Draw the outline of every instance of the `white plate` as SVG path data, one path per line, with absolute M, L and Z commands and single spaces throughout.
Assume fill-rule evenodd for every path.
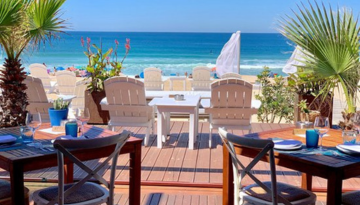
M 5 144 L 15 142 L 17 140 L 14 136 L 8 135 L 1 135 L 0 138 L 0 144 Z
M 275 141 L 274 144 L 274 148 L 276 149 L 289 150 L 298 149 L 302 146 L 302 142 L 297 140 L 289 139 L 291 140 L 287 140 Z
M 281 150 L 297 150 L 302 148 L 302 144 L 295 146 L 284 146 L 278 147 L 274 146 L 274 149 Z
M 341 151 L 348 154 L 360 155 L 360 145 L 340 145 L 342 144 L 338 145 L 337 144 L 336 148 Z

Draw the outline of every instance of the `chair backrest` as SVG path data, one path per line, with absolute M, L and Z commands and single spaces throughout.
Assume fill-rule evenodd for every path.
M 241 75 L 237 73 L 229 72 L 231 73 L 226 73 L 221 76 L 220 78 L 223 79 L 234 78 L 241 79 Z
M 111 121 L 122 122 L 143 122 L 148 121 L 152 116 L 153 111 L 151 106 L 148 106 L 146 101 L 144 83 L 139 80 L 133 78 L 125 77 L 113 77 L 104 81 L 105 92 L 108 104 L 107 106 L 102 106 L 102 108 L 110 111 L 110 117 Z
M 86 90 L 89 83 L 89 80 L 83 80 L 76 82 L 76 83 L 74 95 L 77 96 L 71 101 L 71 105 L 70 105 L 72 109 L 76 109 L 81 108 L 79 109 L 84 109 L 85 105 L 85 90 Z
M 58 71 L 57 73 L 56 71 L 56 76 L 58 88 L 59 93 L 63 95 L 74 95 L 76 82 L 76 75 L 74 72 L 68 71 Z
M 38 63 L 34 63 L 29 66 L 29 68 L 31 76 L 38 78 L 40 78 L 42 82 L 44 87 L 46 90 L 51 89 L 51 85 L 50 81 L 51 81 L 49 74 L 48 74 L 46 66 L 42 64 Z
M 144 69 L 144 81 L 145 89 L 148 90 L 163 90 L 162 72 L 161 69 L 152 67 L 150 68 L 148 68 Z
M 27 76 L 24 82 L 26 84 L 27 88 L 25 92 L 26 92 L 28 99 L 29 106 L 28 104 L 27 109 L 27 110 L 32 113 L 40 113 L 42 122 L 49 122 L 49 119 L 48 108 L 53 107 L 53 104 L 49 102 L 47 97 L 41 80 L 38 78 Z
M 59 197 L 52 202 L 58 201 L 59 205 L 64 205 L 64 199 L 72 192 L 73 192 L 79 188 L 89 179 L 93 177 L 103 184 L 108 188 L 109 192 L 109 198 L 108 200 L 109 204 L 113 204 L 115 175 L 117 163 L 118 156 L 121 149 L 126 142 L 130 136 L 130 132 L 125 131 L 120 134 L 107 137 L 96 138 L 92 139 L 76 139 L 72 140 L 66 139 L 56 139 L 54 143 L 54 148 L 57 149 L 58 161 L 58 165 Z M 94 168 L 91 168 L 87 166 L 75 157 L 69 150 L 74 149 L 93 149 L 111 146 L 112 145 L 116 145 L 114 150 L 101 164 Z M 64 192 L 64 156 L 73 162 L 87 173 L 87 175 L 79 181 L 75 183 L 68 189 Z M 101 175 L 97 173 L 106 166 L 110 160 L 112 160 L 111 167 L 110 180 L 109 184 Z
M 242 187 L 242 179 L 247 175 L 258 185 L 262 188 L 268 193 L 271 193 L 273 205 L 278 205 L 278 200 L 282 203 L 287 204 L 291 203 L 279 195 L 277 195 L 276 174 L 275 162 L 274 157 L 274 144 L 272 140 L 261 139 L 241 137 L 227 132 L 224 128 L 219 128 L 219 134 L 223 142 L 223 146 L 226 146 L 230 154 L 232 161 L 233 172 L 234 180 L 234 192 L 235 202 L 239 202 L 240 198 L 239 192 Z M 267 187 L 264 183 L 251 173 L 251 171 L 254 167 L 263 157 L 269 157 L 271 180 L 271 188 Z M 246 166 L 238 159 L 234 148 L 234 144 L 236 144 L 244 147 L 253 148 L 259 150 L 258 155 L 250 161 L 248 165 Z
M 203 66 L 198 66 L 193 69 L 192 78 L 193 79 L 192 84 L 192 89 L 195 90 L 210 90 L 210 84 L 213 82 L 210 80 L 211 74 L 211 69 L 207 67 Z
M 219 122 L 216 124 L 227 124 L 231 123 L 231 120 L 237 120 L 233 122 L 239 125 L 250 125 L 251 115 L 257 113 L 257 109 L 251 107 L 252 93 L 253 85 L 243 80 L 237 79 L 224 79 L 215 82 L 211 84 L 211 108 L 208 110 L 211 115 L 212 120 L 216 120 Z M 225 123 L 221 123 L 222 120 Z

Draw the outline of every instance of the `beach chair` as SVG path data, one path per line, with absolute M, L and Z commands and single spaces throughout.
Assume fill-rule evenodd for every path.
M 56 139 L 53 145 L 57 151 L 58 167 L 58 186 L 55 186 L 35 191 L 33 195 L 34 203 L 38 205 L 53 204 L 57 204 L 61 205 L 65 204 L 78 205 L 88 205 L 101 204 L 105 203 L 109 205 L 114 203 L 115 174 L 116 170 L 118 156 L 122 147 L 126 142 L 130 135 L 130 132 L 123 132 L 122 134 L 105 137 L 89 139 L 77 139 L 73 140 L 65 139 Z M 114 149 L 104 161 L 98 162 L 98 165 L 94 167 L 93 166 L 89 167 L 86 165 L 70 152 L 71 150 L 78 149 L 97 149 L 105 147 L 110 147 L 111 145 L 115 145 Z M 75 183 L 64 185 L 64 157 L 74 163 L 87 174 L 86 176 Z M 109 166 L 109 161 L 112 160 L 110 168 L 110 184 L 98 172 Z M 93 177 L 101 184 L 90 182 L 87 181 Z M 105 186 L 101 186 L 102 183 Z
M 49 122 L 50 120 L 49 116 L 48 111 L 49 108 L 53 107 L 53 103 L 49 102 L 47 97 L 41 80 L 38 78 L 27 76 L 25 80 L 24 81 L 27 87 L 26 91 L 25 91 L 28 97 L 28 102 L 29 104 L 26 109 L 31 113 L 33 114 L 38 113 L 40 113 L 42 122 Z
M 233 168 L 234 186 L 234 205 L 245 204 L 252 204 L 275 205 L 282 204 L 291 205 L 302 205 L 315 204 L 316 200 L 316 195 L 310 191 L 306 190 L 290 185 L 276 181 L 276 171 L 274 153 L 274 144 L 272 140 L 259 139 L 242 137 L 229 133 L 222 128 L 219 128 L 219 134 L 223 142 L 223 146 L 226 146 L 230 154 Z M 264 157 L 268 158 L 270 165 L 270 171 L 271 181 L 263 181 L 255 176 L 252 171 L 255 165 Z M 234 144 L 258 150 L 258 155 L 249 162 L 247 166 L 242 163 L 237 157 L 234 147 Z M 256 183 L 243 187 L 242 181 L 247 175 Z
M 226 73 L 221 76 L 220 78 L 223 79 L 234 78 L 241 79 L 241 75 L 237 73 L 229 72 L 231 73 Z
M 82 80 L 77 82 L 76 83 L 76 84 L 74 92 L 75 92 L 74 95 L 76 96 L 71 102 L 70 108 L 74 110 L 77 109 L 84 109 L 85 105 L 85 90 L 86 90 L 89 83 L 89 80 Z
M 210 131 L 209 142 L 209 147 L 213 146 L 212 145 L 212 130 L 220 127 L 224 127 L 228 129 L 249 130 L 250 134 L 252 129 L 251 124 L 251 116 L 257 113 L 257 109 L 251 107 L 252 93 L 253 85 L 243 80 L 237 79 L 224 79 L 215 82 L 211 84 L 211 92 L 210 107 L 205 109 L 205 113 L 209 114 Z
M 8 205 L 12 204 L 11 195 L 11 185 L 9 181 L 4 180 L 0 180 L 0 204 L 3 205 Z M 29 205 L 29 189 L 25 187 L 24 189 L 25 195 L 25 204 L 23 205 Z
M 162 73 L 161 69 L 157 68 L 147 68 L 145 69 L 144 70 L 144 81 L 145 89 L 148 90 L 155 90 L 162 91 L 163 89 Z
M 211 76 L 211 69 L 207 67 L 202 66 L 198 66 L 193 69 L 192 78 L 192 90 L 195 91 L 209 91 L 210 89 L 210 85 L 212 82 L 210 78 Z
M 62 95 L 74 95 L 75 91 L 76 81 L 76 75 L 74 72 L 68 71 L 58 71 L 57 73 L 56 71 L 57 87 L 58 93 Z
M 106 94 L 107 104 L 101 104 L 102 110 L 108 110 L 110 115 L 110 120 L 108 123 L 109 128 L 114 131 L 114 127 L 117 126 L 142 127 L 146 127 L 146 134 L 144 140 L 144 145 L 147 146 L 149 141 L 150 130 L 152 130 L 154 121 L 154 111 L 152 106 L 148 106 L 146 100 L 145 94 L 144 83 L 136 79 L 127 77 L 113 77 L 104 81 L 105 92 Z
M 51 79 L 47 71 L 47 69 L 45 65 L 37 63 L 29 65 L 29 68 L 31 76 L 38 78 L 40 78 L 42 82 L 46 92 L 49 93 L 55 92 L 56 87 L 56 83 L 55 81 L 51 81 Z

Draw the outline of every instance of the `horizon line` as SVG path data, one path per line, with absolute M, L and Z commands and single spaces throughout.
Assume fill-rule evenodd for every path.
M 236 32 L 237 31 L 231 32 L 201 32 L 183 31 L 94 31 L 86 30 L 82 31 L 78 30 L 66 30 L 63 32 L 98 32 L 115 33 L 220 33 L 218 34 L 222 33 L 227 34 Z M 242 32 L 240 33 L 247 34 L 280 34 L 280 32 Z

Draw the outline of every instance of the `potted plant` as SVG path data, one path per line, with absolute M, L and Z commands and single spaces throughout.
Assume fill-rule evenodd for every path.
M 320 107 L 326 107 L 327 110 L 332 110 L 332 100 L 335 89 L 341 90 L 346 97 L 347 107 L 347 113 L 355 113 L 355 95 L 358 88 L 357 85 L 360 79 L 359 70 L 360 66 L 359 57 L 359 50 L 360 44 L 359 40 L 360 28 L 350 11 L 337 9 L 338 10 L 327 9 L 324 5 L 320 6 L 316 3 L 307 7 L 304 5 L 298 5 L 299 12 L 292 16 L 287 16 L 284 20 L 280 22 L 282 28 L 281 32 L 284 36 L 303 49 L 303 54 L 302 59 L 296 59 L 303 65 L 297 66 L 298 70 L 293 76 L 296 84 L 302 93 L 311 94 L 307 95 L 329 105 L 320 105 Z
M 66 120 L 68 115 L 68 107 L 70 103 L 69 101 L 64 101 L 63 98 L 59 98 L 53 101 L 53 108 L 49 108 L 49 111 L 48 109 L 50 120 L 51 126 L 60 126 L 62 120 Z
M 125 49 L 125 54 L 122 60 L 119 63 L 117 56 L 117 51 L 119 43 L 116 39 L 115 42 L 116 46 L 115 49 L 109 48 L 104 54 L 103 51 L 102 46 L 99 47 L 94 44 L 91 45 L 91 39 L 87 37 L 86 51 L 84 52 L 88 59 L 88 64 L 86 70 L 88 74 L 88 78 L 90 82 L 86 91 L 85 92 L 85 107 L 88 108 L 91 115 L 90 120 L 87 122 L 90 124 L 107 124 L 110 118 L 108 111 L 102 111 L 100 104 L 101 100 L 106 97 L 104 89 L 104 81 L 110 77 L 117 76 L 121 73 L 122 67 L 123 62 L 127 56 L 130 49 L 130 40 L 126 39 Z M 81 43 L 84 48 L 85 45 L 84 40 L 85 39 L 81 38 Z M 110 56 L 114 53 L 113 59 Z M 95 48 L 95 52 L 91 51 Z M 109 71 L 106 67 L 110 67 Z

